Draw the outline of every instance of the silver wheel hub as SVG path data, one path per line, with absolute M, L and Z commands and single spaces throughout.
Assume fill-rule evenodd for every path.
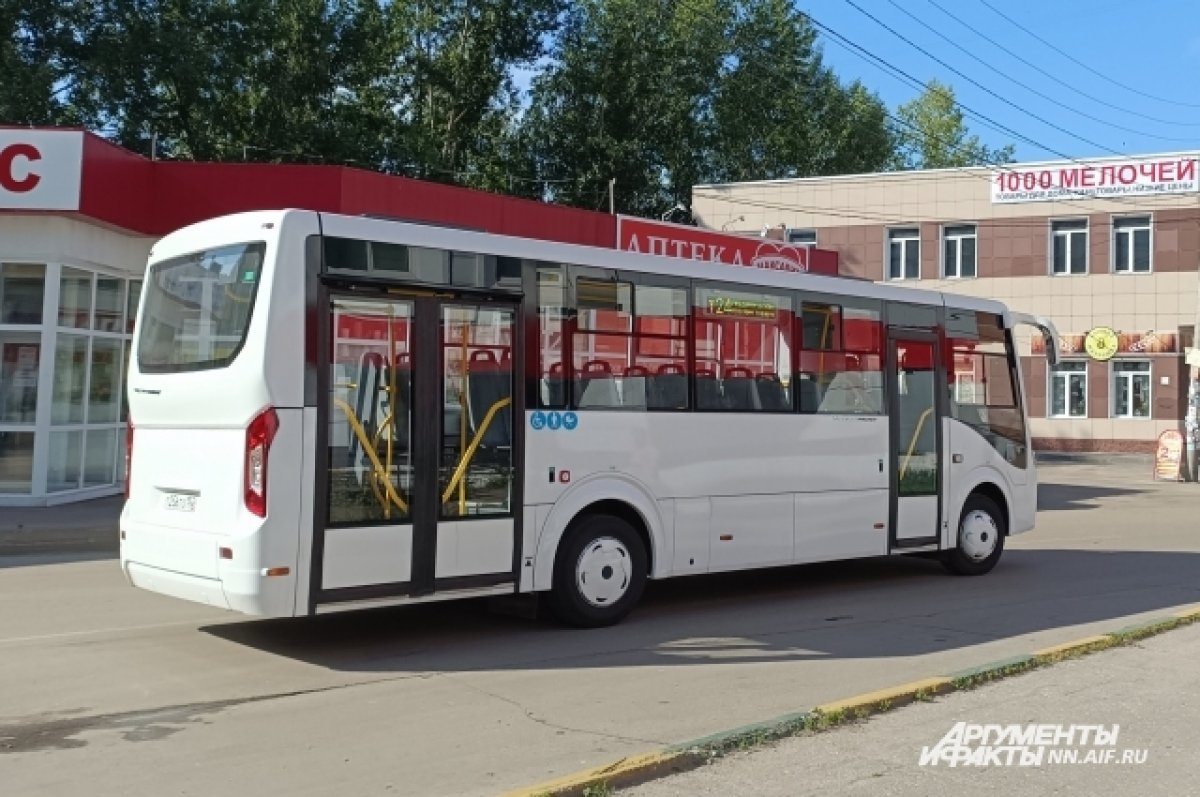
M 632 580 L 632 561 L 629 551 L 621 541 L 610 537 L 604 537 L 591 541 L 581 552 L 575 570 L 576 585 L 581 596 L 593 606 L 604 607 L 613 605 L 624 596 Z
M 960 546 L 964 554 L 973 561 L 978 562 L 984 561 L 993 554 L 999 542 L 1000 531 L 995 521 L 988 513 L 978 510 L 973 510 L 964 517 L 960 530 Z

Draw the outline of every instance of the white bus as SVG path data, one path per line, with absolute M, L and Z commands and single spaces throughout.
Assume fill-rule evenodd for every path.
M 997 564 L 1007 536 L 1034 528 L 1037 486 L 1013 327 L 1033 324 L 1057 353 L 1054 326 L 989 301 L 841 278 L 779 272 L 560 244 L 386 220 L 291 210 L 237 214 L 188 226 L 158 241 L 150 257 L 129 366 L 126 501 L 121 520 L 121 566 L 135 587 L 253 615 L 294 616 L 357 607 L 471 596 L 545 592 L 555 614 L 570 625 L 597 626 L 618 622 L 638 601 L 647 579 L 894 554 L 936 555 L 955 574 L 983 574 Z

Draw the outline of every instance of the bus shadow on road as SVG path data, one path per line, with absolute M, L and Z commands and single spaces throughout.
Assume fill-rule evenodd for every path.
M 980 579 L 946 576 L 936 562 L 916 558 L 868 560 L 686 578 L 651 584 L 639 608 L 617 627 L 587 631 L 563 628 L 547 618 L 523 619 L 490 611 L 486 600 L 460 601 L 283 620 L 241 622 L 204 627 L 203 631 L 232 643 L 336 671 L 385 674 L 721 665 L 763 662 L 834 662 L 947 654 L 931 667 L 949 670 L 976 664 L 981 653 L 967 649 L 1033 635 L 1016 653 L 1053 644 L 1041 633 L 1096 622 L 1104 627 L 1073 633 L 1073 637 L 1119 628 L 1127 617 L 1200 601 L 1200 553 L 1015 549 L 1008 551 L 996 570 Z
M 1107 498 L 1136 495 L 1148 492 L 1148 490 L 1097 485 L 1083 485 L 1054 483 L 1039 483 L 1038 496 L 1038 511 L 1087 510 L 1100 508 L 1100 501 Z

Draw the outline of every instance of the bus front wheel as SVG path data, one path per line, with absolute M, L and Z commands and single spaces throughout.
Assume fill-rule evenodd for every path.
M 586 516 L 573 523 L 561 543 L 556 558 L 550 604 L 553 613 L 563 622 L 580 627 L 591 628 L 612 625 L 624 618 L 640 599 L 647 577 L 647 556 L 643 542 L 634 528 L 623 519 L 611 515 L 598 514 Z
M 964 504 L 955 547 L 943 553 L 942 562 L 946 569 L 957 575 L 983 575 L 993 569 L 999 560 L 1003 551 L 1006 533 L 1002 512 L 993 500 L 979 493 L 970 495 Z

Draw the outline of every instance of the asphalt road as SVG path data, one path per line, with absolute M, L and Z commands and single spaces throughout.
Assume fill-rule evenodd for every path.
M 126 588 L 112 559 L 56 563 L 52 557 L 0 559 L 0 771 L 5 795 L 38 795 L 309 794 L 485 795 L 540 781 L 617 758 L 879 688 L 964 668 L 1099 632 L 1200 601 L 1200 485 L 1152 483 L 1144 467 L 1056 465 L 1044 467 L 1039 530 L 1014 540 L 997 570 L 981 579 L 950 578 L 934 563 L 921 560 L 884 560 L 682 580 L 651 586 L 642 608 L 617 628 L 588 632 L 491 613 L 484 602 L 443 604 L 287 621 L 252 621 Z

